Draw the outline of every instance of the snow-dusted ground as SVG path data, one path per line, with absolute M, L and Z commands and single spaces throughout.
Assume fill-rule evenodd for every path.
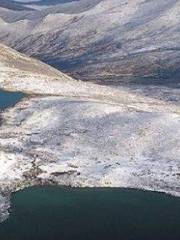
M 179 113 L 162 112 L 149 112 L 142 109 L 131 108 L 127 105 L 113 105 L 99 102 L 58 97 L 46 97 L 36 98 L 36 97 L 24 101 L 3 114 L 4 123 L 1 127 L 0 133 L 1 163 L 3 166 L 0 179 L 2 183 L 9 184 L 8 181 L 18 185 L 20 179 L 25 182 L 29 181 L 33 178 L 40 182 L 46 182 L 51 181 L 62 185 L 98 187 L 129 187 L 159 191 L 165 192 L 180 196 L 180 117 Z
M 23 101 L 13 108 L 2 114 L 2 125 L 0 131 L 1 166 L 0 179 L 2 188 L 18 188 L 25 184 L 34 184 L 38 182 L 50 181 L 73 186 L 100 186 L 133 187 L 167 192 L 180 196 L 180 183 L 179 179 L 180 161 L 180 120 L 179 93 L 178 89 L 171 90 L 171 96 L 165 87 L 156 93 L 157 98 L 139 89 L 131 91 L 122 87 L 117 89 L 74 80 L 39 62 L 26 57 L 1 45 L 3 53 L 0 58 L 0 80 L 1 88 L 36 93 L 44 96 L 33 97 Z M 47 67 L 46 75 L 43 73 Z
M 135 106 L 137 108 L 149 111 L 175 112 L 179 112 L 180 96 L 180 89 L 178 88 L 157 87 L 153 86 L 149 87 L 140 86 L 136 89 L 132 89 L 127 87 L 102 86 L 72 79 L 72 78 L 41 62 L 18 53 L 18 52 L 1 44 L 0 47 L 0 88 L 15 91 L 20 91 L 43 95 L 54 95 L 70 97 L 76 97 L 84 99 L 89 99 L 114 104 L 128 104 L 132 107 Z

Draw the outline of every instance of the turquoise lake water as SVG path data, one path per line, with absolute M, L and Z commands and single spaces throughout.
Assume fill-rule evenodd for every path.
M 150 192 L 146 192 L 134 190 L 122 189 L 78 189 L 55 187 L 47 187 L 34 187 L 23 190 L 12 195 L 12 204 L 10 216 L 8 220 L 0 224 L 0 240 L 92 240 L 180 240 L 180 198 L 176 198 L 168 195 Z M 12 93 L 0 91 L 0 109 L 4 109 L 7 107 L 12 106 L 25 95 L 21 93 Z
M 0 90 L 0 110 L 4 110 L 5 108 L 10 107 L 14 105 L 19 101 L 25 96 L 25 94 L 18 92 L 8 92 Z

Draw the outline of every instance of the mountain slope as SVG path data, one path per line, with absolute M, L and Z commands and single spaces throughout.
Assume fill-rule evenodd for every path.
M 0 40 L 31 56 L 35 56 L 48 63 L 78 78 L 89 80 L 90 79 L 101 80 L 105 83 L 105 80 L 122 81 L 135 81 L 140 82 L 145 78 L 145 82 L 166 83 L 170 81 L 177 83 L 179 78 L 180 50 L 180 42 L 179 38 L 180 28 L 180 2 L 176 0 L 157 0 L 147 1 L 143 0 L 127 1 L 110 0 L 94 1 L 94 4 L 89 9 L 83 8 L 86 2 L 82 0 L 78 2 L 68 3 L 69 4 L 66 12 L 66 4 L 61 4 L 56 7 L 50 7 L 44 10 L 35 11 L 27 13 L 26 16 L 20 17 L 21 21 L 17 21 L 7 25 L 0 24 Z M 21 32 L 16 30 L 22 28 Z M 76 8 L 76 12 L 72 11 Z
M 19 90 L 32 93 L 28 98 L 23 100 L 14 107 L 1 113 L 0 144 L 0 192 L 14 191 L 29 185 L 55 183 L 61 185 L 91 187 L 128 187 L 160 191 L 180 196 L 179 176 L 180 162 L 180 122 L 179 93 L 171 90 L 171 96 L 177 100 L 160 100 L 142 94 L 141 90 L 130 92 L 125 88 L 116 89 L 75 80 L 36 60 L 27 57 L 1 44 L 0 67 L 0 85 L 1 89 Z M 167 89 L 164 90 L 167 95 Z
M 60 73 L 60 72 L 53 68 L 35 59 L 27 57 L 26 55 L 18 53 L 18 52 L 4 45 L 0 44 L 0 64 L 3 65 L 8 68 L 8 67 L 14 69 L 14 70 L 18 69 L 20 71 L 26 72 L 30 74 L 38 74 L 46 76 L 59 77 L 65 76 L 65 75 Z
M 18 2 L 16 2 L 12 0 L 0 0 L 0 7 L 6 8 L 12 10 L 20 11 L 27 10 L 32 10 L 32 9 L 21 4 L 17 1 Z
M 124 87 L 115 88 L 110 86 L 108 87 L 76 80 L 57 70 L 37 60 L 28 57 L 10 48 L 0 44 L 0 88 L 16 91 L 30 92 L 32 93 L 64 96 L 69 97 L 80 97 L 90 99 L 118 104 L 132 104 L 138 108 L 139 108 L 139 104 L 146 109 L 153 110 L 157 109 L 163 111 L 178 111 L 177 107 L 180 103 L 179 90 L 177 89 L 171 90 L 169 95 L 169 89 L 165 88 L 148 89 L 140 88 L 132 90 Z M 157 93 L 154 96 L 153 93 Z

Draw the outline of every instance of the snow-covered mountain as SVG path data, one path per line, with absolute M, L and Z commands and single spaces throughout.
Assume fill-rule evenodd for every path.
M 37 1 L 6 1 L 0 0 L 0 41 L 20 51 L 16 51 L 0 43 L 0 89 L 29 93 L 28 97 L 24 99 L 12 108 L 7 109 L 0 114 L 0 222 L 8 218 L 9 198 L 9 193 L 30 185 L 41 184 L 54 184 L 83 187 L 124 187 L 160 191 L 180 196 L 180 82 L 179 78 L 180 48 L 179 28 L 180 18 L 180 2 L 176 0 L 83 0 L 75 1 L 53 0 L 51 4 L 49 0 Z M 63 73 L 48 65 L 27 55 L 36 57 L 64 71 Z M 99 85 L 91 82 L 85 82 L 77 79 L 106 83 L 110 86 Z M 154 83 L 163 83 L 159 87 Z M 132 82 L 137 84 L 121 84 Z
M 49 6 L 43 9 L 31 11 L 24 11 L 0 10 L 0 16 L 7 24 L 0 22 L 0 40 L 18 50 L 31 56 L 35 56 L 44 61 L 78 78 L 102 80 L 103 82 L 107 79 L 119 82 L 132 80 L 138 82 L 162 82 L 173 81 L 178 82 L 177 75 L 179 78 L 180 50 L 180 2 L 177 0 L 154 0 L 150 1 L 144 0 L 82 0 Z

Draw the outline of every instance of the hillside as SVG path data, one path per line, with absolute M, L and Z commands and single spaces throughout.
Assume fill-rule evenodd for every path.
M 3 14 L 0 11 L 0 15 L 6 22 L 12 22 L 6 25 L 0 23 L 0 40 L 16 49 L 29 55 L 36 57 L 77 78 L 104 83 L 115 83 L 130 82 L 148 84 L 162 84 L 166 85 L 179 83 L 180 45 L 179 35 L 180 17 L 180 2 L 176 0 L 154 0 L 150 1 L 140 0 L 121 0 L 95 0 L 91 1 L 81 0 L 49 6 L 44 9 L 32 11 L 26 11 L 25 15 L 16 12 Z M 20 27 L 21 31 L 17 31 Z
M 111 87 L 105 87 L 80 81 L 76 81 L 69 77 L 38 61 L 25 56 L 1 44 L 0 67 L 0 83 L 1 89 L 20 90 L 34 94 L 23 100 L 14 107 L 1 113 L 0 144 L 0 191 L 13 191 L 26 186 L 37 184 L 55 184 L 79 187 L 123 187 L 145 189 L 165 192 L 180 196 L 179 182 L 180 126 L 179 91 L 172 89 L 170 99 L 159 99 L 145 95 L 140 90 L 132 92 L 125 88 L 115 89 Z M 167 95 L 167 89 L 160 89 Z
M 22 0 L 0 0 L 0 181 L 0 223 L 8 219 L 11 202 L 11 193 L 30 186 L 39 185 L 55 185 L 75 187 L 90 187 L 131 188 L 161 192 L 180 197 L 180 73 L 179 69 L 180 59 L 180 0 Z M 137 207 L 136 200 L 132 197 L 133 207 Z M 163 217 L 163 213 L 158 207 L 157 211 Z M 169 220 L 173 225 L 171 213 Z
M 76 80 L 61 72 L 35 59 L 26 56 L 4 45 L 0 44 L 0 85 L 2 90 L 2 88 L 14 91 L 21 91 L 31 93 L 46 95 L 55 95 L 79 97 L 118 104 L 120 103 L 131 104 L 131 103 L 139 105 L 139 104 L 148 109 L 154 106 L 153 110 L 157 108 L 164 112 L 168 109 L 175 110 L 179 105 L 180 101 L 179 88 L 170 89 L 172 88 L 162 88 L 155 87 L 145 88 L 142 86 L 137 89 L 130 89 L 126 87 L 121 87 L 115 88 L 112 86 L 107 87 L 85 82 L 78 80 Z

